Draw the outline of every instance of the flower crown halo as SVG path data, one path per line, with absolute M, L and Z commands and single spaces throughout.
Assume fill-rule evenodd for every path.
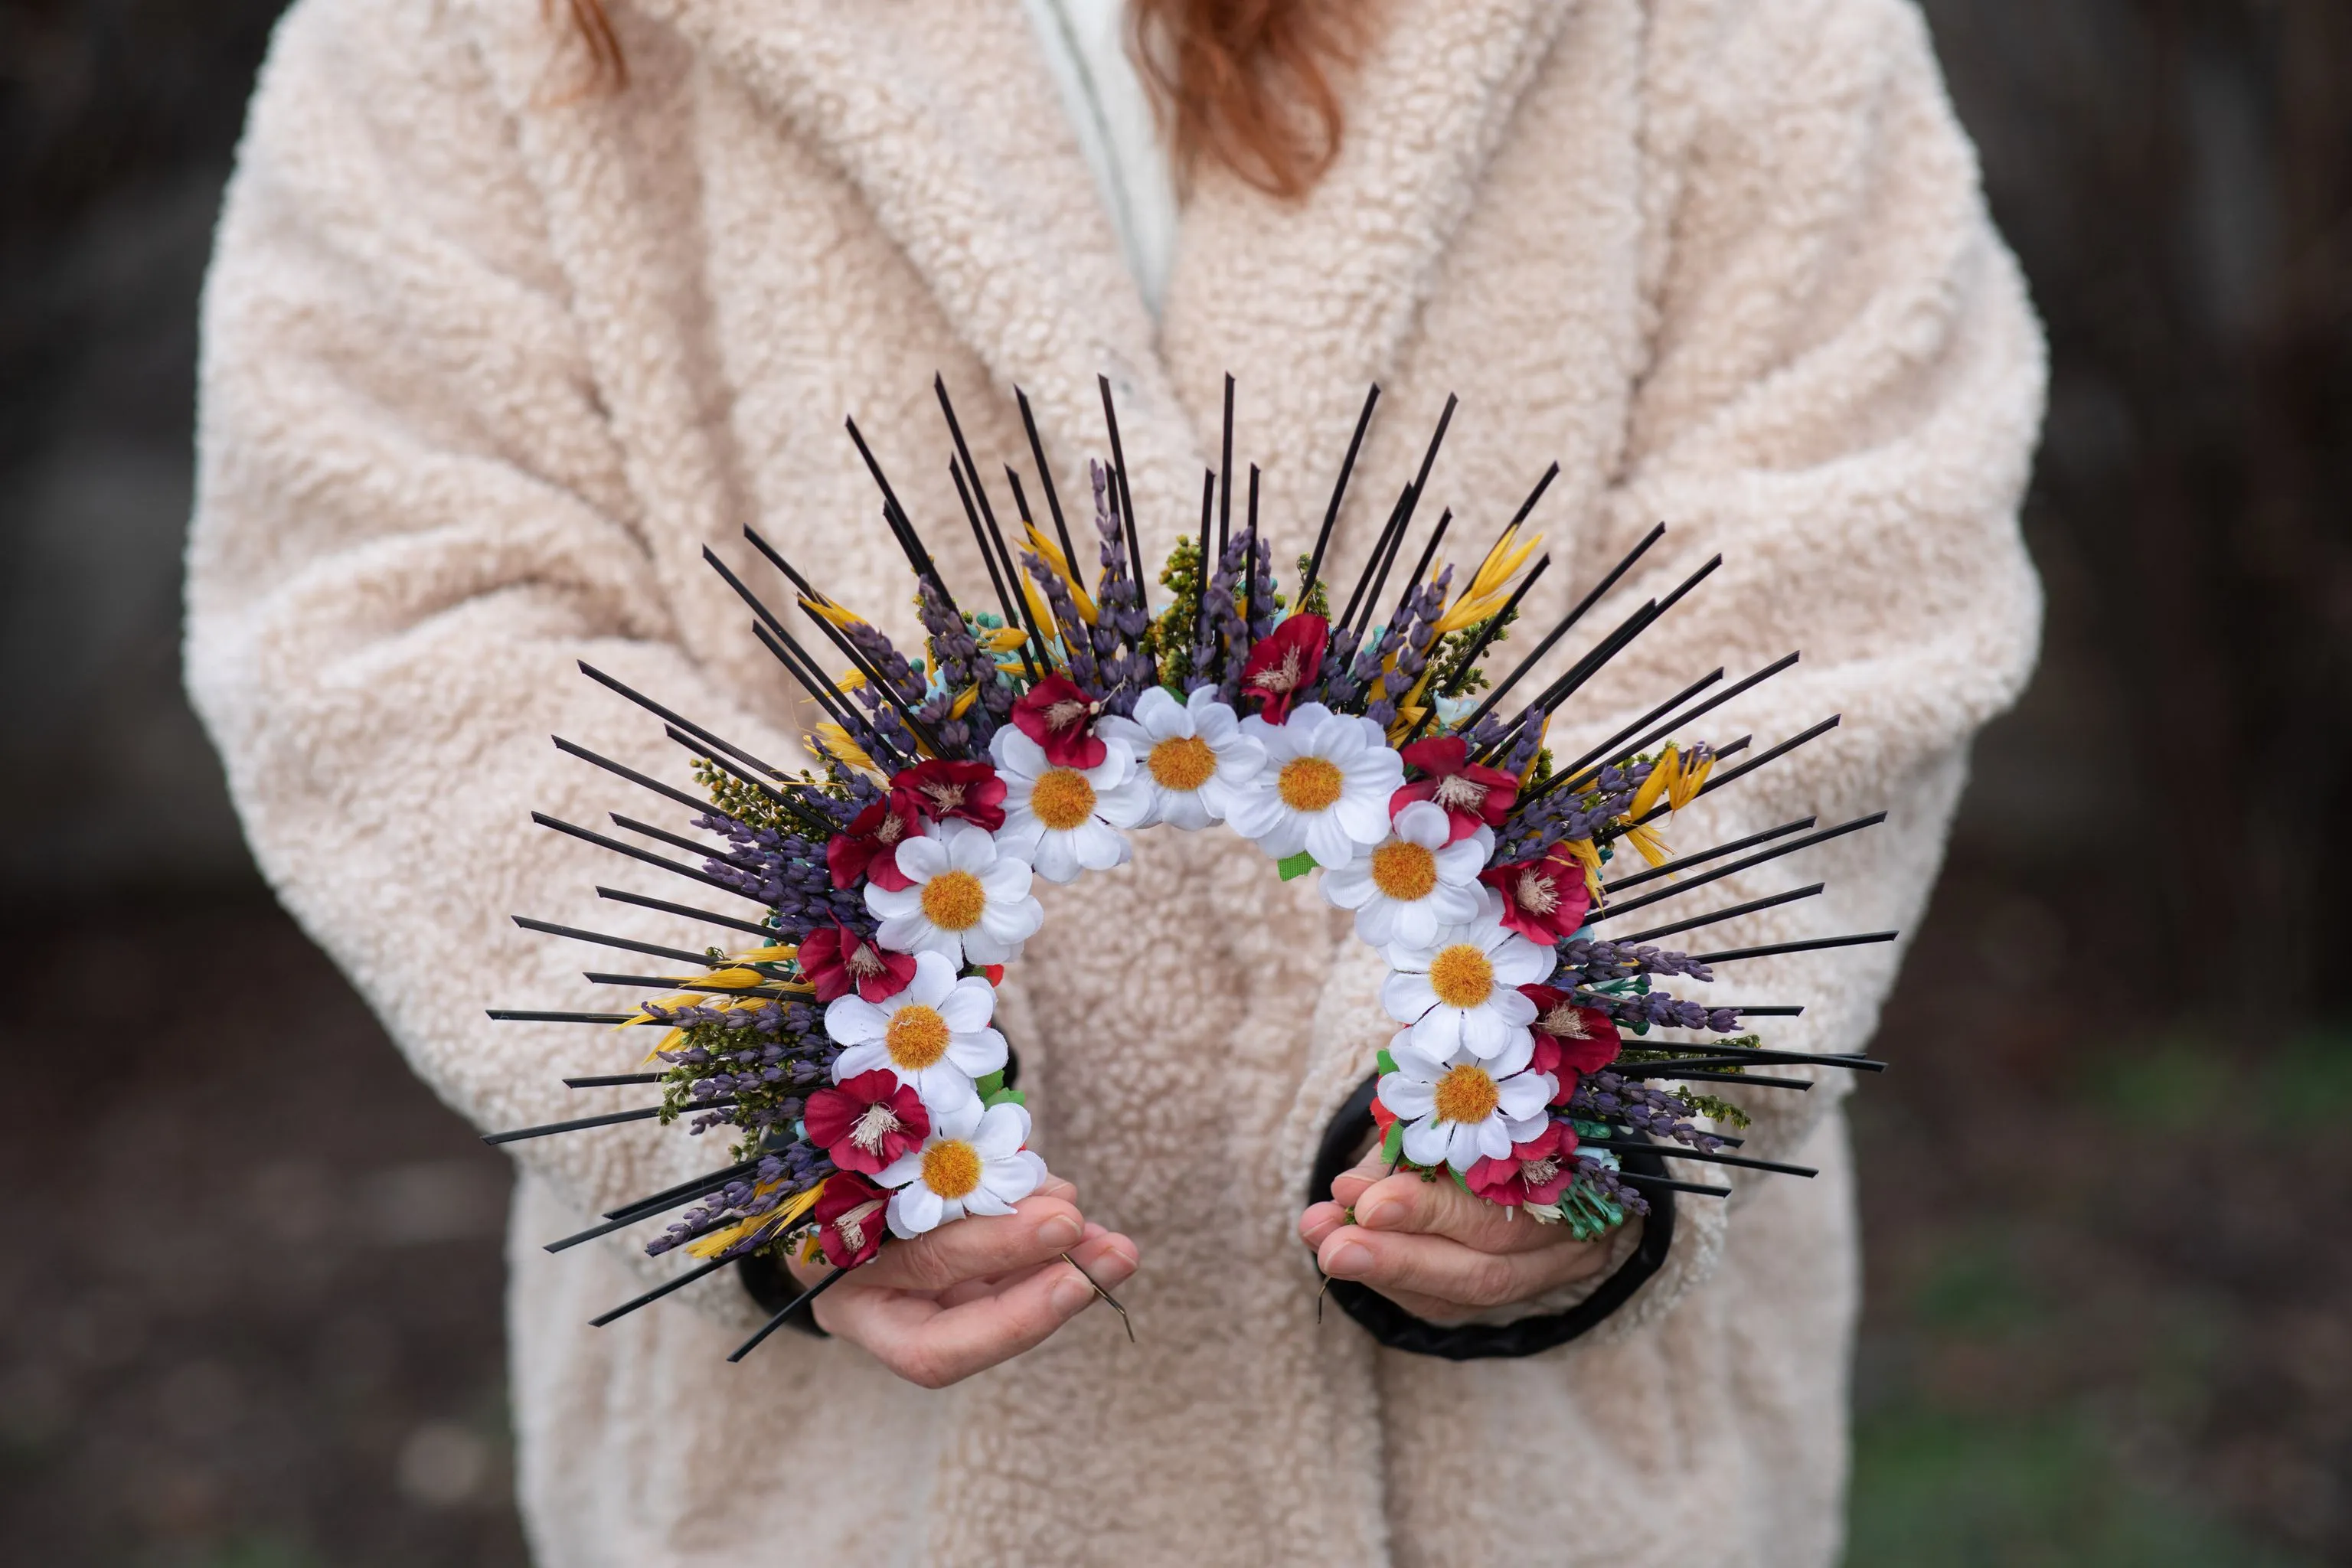
M 1015 390 L 1052 534 L 1040 528 L 1017 470 L 1004 469 L 1020 530 L 1008 539 L 940 381 L 956 489 L 989 576 L 989 609 L 959 605 L 853 420 L 846 425 L 916 579 L 921 658 L 819 590 L 755 530 L 744 531 L 847 668 L 838 676 L 711 550 L 704 556 L 754 613 L 753 632 L 823 713 L 804 738 L 814 769 L 783 771 L 583 662 L 584 673 L 655 716 L 689 757 L 695 795 L 557 738 L 557 747 L 690 811 L 698 839 L 615 814 L 619 828 L 690 856 L 688 862 L 538 813 L 541 825 L 755 905 L 754 920 L 600 886 L 600 897 L 697 921 L 741 939 L 697 952 L 517 916 L 524 928 L 669 962 L 681 973 L 585 975 L 650 993 L 626 1014 L 493 1009 L 492 1018 L 658 1030 L 637 1071 L 565 1079 L 571 1087 L 658 1086 L 659 1104 L 488 1135 L 493 1144 L 644 1119 L 731 1131 L 730 1163 L 614 1210 L 551 1251 L 673 1214 L 647 1253 L 682 1248 L 700 1263 L 596 1320 L 600 1326 L 736 1260 L 764 1255 L 833 1265 L 730 1358 L 737 1359 L 881 1247 L 971 1215 L 1005 1215 L 1043 1181 L 1012 1047 L 996 1025 L 996 988 L 1045 918 L 1033 887 L 1123 866 L 1138 829 L 1225 826 L 1262 848 L 1285 880 L 1309 873 L 1389 966 L 1379 997 L 1396 1031 L 1374 1057 L 1370 1108 L 1383 1162 L 1596 1238 L 1673 1192 L 1723 1197 L 1729 1188 L 1668 1178 L 1654 1155 L 1811 1176 L 1812 1171 L 1730 1153 L 1748 1118 L 1714 1087 L 1805 1089 L 1809 1079 L 1753 1076 L 1757 1064 L 1879 1068 L 1870 1058 L 1766 1049 L 1748 1023 L 1802 1007 L 1703 1002 L 1669 988 L 1751 957 L 1891 941 L 1880 931 L 1693 954 L 1657 942 L 1822 891 L 1821 882 L 1622 934 L 1607 923 L 1884 818 L 1884 812 L 1822 828 L 1809 816 L 1675 858 L 1654 825 L 1834 728 L 1835 716 L 1728 767 L 1751 743 L 1679 740 L 1694 722 L 1798 661 L 1794 653 L 1729 684 L 1717 668 L 1572 760 L 1544 743 L 1560 706 L 1721 564 L 1719 554 L 1630 613 L 1516 707 L 1506 701 L 1667 531 L 1656 525 L 1507 669 L 1487 668 L 1549 560 L 1522 531 L 1555 475 L 1551 465 L 1466 576 L 1436 563 L 1454 515 L 1439 515 L 1392 600 L 1385 598 L 1456 404 L 1452 397 L 1338 612 L 1320 568 L 1380 393 L 1370 390 L 1294 595 L 1286 595 L 1260 526 L 1256 467 L 1234 526 L 1233 379 L 1226 378 L 1222 474 L 1205 473 L 1199 525 L 1146 588 L 1111 388 L 1100 383 L 1110 464 L 1090 464 L 1098 571 L 1087 580 L 1026 397 Z M 1642 868 L 1609 876 L 1625 848 Z

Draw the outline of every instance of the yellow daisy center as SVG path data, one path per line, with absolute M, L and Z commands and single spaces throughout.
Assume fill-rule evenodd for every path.
M 921 1163 L 922 1181 L 929 1190 L 943 1199 L 961 1200 L 978 1188 L 982 1173 L 982 1162 L 973 1145 L 961 1140 L 940 1140 L 925 1149 Z
M 1410 841 L 1399 840 L 1383 845 L 1373 852 L 1369 871 L 1377 890 L 1391 900 L 1408 902 L 1425 898 L 1436 886 L 1437 875 L 1433 854 L 1428 848 Z
M 1285 763 L 1277 778 L 1278 795 L 1284 805 L 1297 812 L 1318 812 L 1328 809 L 1340 798 L 1344 780 L 1339 766 L 1318 756 L 1301 756 Z
M 894 1011 L 886 1028 L 885 1046 L 894 1066 L 905 1071 L 915 1071 L 932 1067 L 945 1057 L 951 1033 L 940 1014 L 929 1006 L 911 1003 Z
M 979 879 L 971 873 L 961 869 L 950 869 L 937 875 L 924 884 L 920 898 L 922 912 L 932 924 L 944 931 L 964 931 L 978 924 L 985 909 L 986 896 Z
M 1097 793 L 1084 774 L 1073 769 L 1056 768 L 1045 773 L 1036 782 L 1031 798 L 1031 810 L 1041 824 L 1050 830 L 1067 831 L 1080 826 L 1092 816 L 1097 801 Z
M 1434 1087 L 1434 1109 L 1439 1121 L 1471 1124 L 1483 1121 L 1495 1111 L 1498 1101 L 1498 1089 L 1493 1078 L 1483 1068 L 1465 1064 L 1450 1068 Z
M 1213 776 L 1217 760 L 1208 742 L 1196 736 L 1173 737 L 1158 742 L 1148 755 L 1147 765 L 1155 783 L 1162 788 L 1183 793 L 1196 792 Z
M 1493 963 L 1478 946 L 1459 942 L 1441 950 L 1433 959 L 1429 973 L 1430 984 L 1443 1005 L 1466 1009 L 1486 1003 L 1492 992 L 1494 981 Z

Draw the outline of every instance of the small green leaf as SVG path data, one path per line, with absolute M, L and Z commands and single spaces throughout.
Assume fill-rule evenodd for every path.
M 1315 869 L 1316 864 L 1311 852 L 1303 851 L 1281 859 L 1276 864 L 1282 880 L 1288 881 Z
M 1019 1089 L 1001 1088 L 983 1097 L 983 1108 L 987 1109 L 1004 1104 L 1020 1105 L 1025 1107 L 1025 1095 Z
M 976 1081 L 975 1088 L 983 1101 L 1003 1088 L 1004 1072 L 1001 1068 Z
M 1400 1070 L 1390 1050 L 1384 1047 L 1376 1054 L 1376 1068 L 1381 1075 L 1384 1076 L 1395 1073 Z
M 1403 1124 L 1401 1121 L 1391 1123 L 1381 1142 L 1381 1153 L 1383 1163 L 1393 1166 L 1401 1161 Z

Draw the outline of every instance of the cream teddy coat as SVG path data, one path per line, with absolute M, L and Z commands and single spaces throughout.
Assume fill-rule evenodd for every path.
M 279 29 L 229 194 L 205 302 L 200 491 L 191 556 L 188 674 L 264 871 L 440 1096 L 486 1130 L 641 1103 L 644 1090 L 566 1091 L 561 1075 L 629 1068 L 643 1043 L 588 1026 L 488 1023 L 485 1006 L 610 1007 L 579 975 L 612 955 L 515 930 L 509 912 L 699 946 L 724 934 L 594 899 L 595 881 L 719 909 L 730 899 L 532 827 L 526 813 L 680 815 L 550 747 L 552 732 L 677 781 L 686 762 L 649 719 L 573 673 L 582 656 L 767 757 L 797 756 L 793 700 L 700 550 L 711 544 L 782 602 L 739 533 L 755 522 L 840 595 L 906 635 L 908 584 L 840 420 L 856 416 L 955 582 L 984 582 L 950 489 L 930 377 L 943 371 L 986 474 L 1026 456 L 1008 394 L 1029 390 L 1066 499 L 1103 445 L 1094 375 L 1112 375 L 1149 556 L 1192 525 L 1225 371 L 1240 379 L 1240 455 L 1261 464 L 1278 557 L 1305 550 L 1368 382 L 1387 392 L 1333 553 L 1351 574 L 1449 391 L 1462 399 L 1431 495 L 1477 549 L 1553 458 L 1563 470 L 1536 516 L 1555 561 L 1533 604 L 1544 622 L 1657 519 L 1674 530 L 1616 601 L 1630 606 L 1720 550 L 1726 563 L 1554 726 L 1570 752 L 1720 662 L 1737 675 L 1797 647 L 1805 662 L 1709 721 L 1763 747 L 1834 711 L 1843 726 L 1673 824 L 1685 849 L 1798 816 L 1891 811 L 1889 825 L 1689 897 L 1688 911 L 1826 877 L 1827 895 L 1710 932 L 1704 946 L 1913 923 L 1932 883 L 1972 731 L 2015 695 L 2033 655 L 2039 595 L 2012 521 L 2041 406 L 2042 352 L 2016 271 L 1989 223 L 1918 17 L 1903 0 L 1395 0 L 1349 89 L 1346 151 L 1308 201 L 1286 207 L 1212 170 L 1190 195 L 1162 323 L 1141 306 L 1015 0 L 635 0 L 615 9 L 632 79 L 604 92 L 539 0 L 300 0 Z M 539 1247 L 603 1209 L 724 1162 L 721 1149 L 641 1125 L 519 1144 L 510 1310 L 521 1498 L 535 1551 L 552 1568 L 600 1564 L 1821 1564 L 1837 1553 L 1857 1248 L 1838 1093 L 1755 1090 L 1753 1151 L 1823 1168 L 1685 1202 L 1669 1265 L 1595 1335 L 1534 1359 L 1459 1364 L 1384 1352 L 1337 1312 L 1315 1321 L 1316 1272 L 1294 1229 L 1315 1141 L 1385 1036 L 1375 958 L 1315 896 L 1227 834 L 1155 832 L 1129 868 L 1056 891 L 1005 1000 L 1049 1161 L 1140 1247 L 1134 1346 L 1090 1312 L 1036 1351 L 942 1393 L 898 1383 L 854 1347 L 789 1333 L 727 1365 L 755 1310 L 726 1274 L 601 1331 L 585 1321 L 675 1267 L 641 1258 L 642 1231 L 553 1257 Z M 1732 965 L 1711 995 L 1808 1006 L 1769 1037 L 1813 1051 L 1861 1048 L 1899 957 L 1883 946 Z

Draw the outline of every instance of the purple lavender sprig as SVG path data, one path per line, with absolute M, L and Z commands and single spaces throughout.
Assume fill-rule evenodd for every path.
M 1579 986 L 1597 985 L 1638 975 L 1684 976 L 1704 983 L 1713 981 L 1712 971 L 1687 952 L 1646 945 L 1632 945 L 1579 938 L 1563 944 L 1559 952 L 1566 983 Z M 1559 974 L 1551 984 L 1562 984 Z
M 1124 531 L 1110 498 L 1111 475 L 1100 463 L 1090 463 L 1102 574 L 1097 592 L 1097 617 L 1092 630 L 1092 643 L 1103 683 L 1101 700 L 1108 710 L 1124 717 L 1131 712 L 1136 699 L 1158 679 L 1156 666 L 1144 640 L 1150 626 L 1139 582 L 1128 560 Z
M 1640 1029 L 1647 1026 L 1674 1027 L 1728 1034 L 1739 1030 L 1739 1015 L 1732 1009 L 1711 1008 L 1657 991 L 1620 995 L 1603 992 L 1579 991 L 1572 994 L 1576 1005 L 1601 1011 L 1622 1027 Z
M 1624 1078 L 1606 1068 L 1583 1078 L 1568 1104 L 1571 1114 L 1625 1125 L 1652 1139 L 1679 1143 L 1701 1152 L 1714 1152 L 1725 1146 L 1722 1138 L 1694 1124 L 1695 1108 L 1674 1092 Z
M 1092 700 L 1102 700 L 1105 693 L 1104 677 L 1095 655 L 1090 628 L 1081 616 L 1068 585 L 1042 555 L 1024 552 L 1022 562 L 1047 601 L 1066 656 L 1066 675 Z

